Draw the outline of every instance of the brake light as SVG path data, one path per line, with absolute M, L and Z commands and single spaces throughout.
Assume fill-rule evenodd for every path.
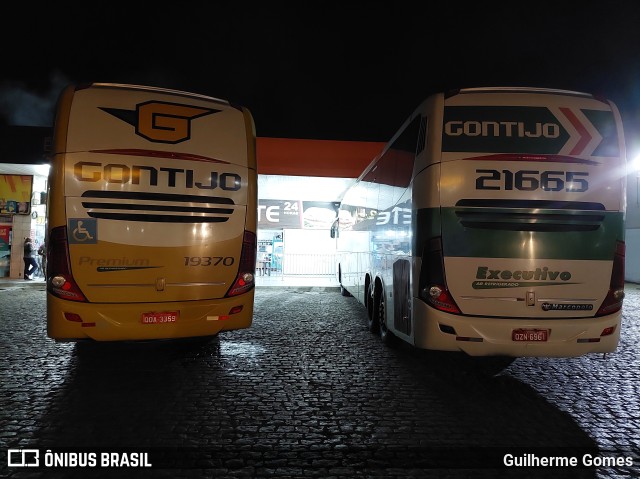
M 444 263 L 441 238 L 436 237 L 430 239 L 423 252 L 420 279 L 420 296 L 425 302 L 438 310 L 453 314 L 461 314 L 459 309 L 448 289 L 445 278 Z
M 66 226 L 53 228 L 50 233 L 47 245 L 47 291 L 51 294 L 59 298 L 72 301 L 87 302 L 86 298 L 76 283 L 71 272 Z
M 255 272 L 257 248 L 257 239 L 255 233 L 246 230 L 244 233 L 242 250 L 239 265 L 238 273 L 233 284 L 225 296 L 230 297 L 245 293 L 250 290 L 255 286 Z
M 437 309 L 454 314 L 461 314 L 455 302 L 446 287 L 441 285 L 432 285 L 427 292 L 428 296 L 427 302 Z
M 615 332 L 616 328 L 616 326 L 611 326 L 606 328 L 602 331 L 600 336 L 602 337 L 606 336 L 611 335 Z
M 617 241 L 614 256 L 609 290 L 602 304 L 598 310 L 595 316 L 601 316 L 613 313 L 620 310 L 622 307 L 624 295 L 624 283 L 625 243 L 621 241 Z

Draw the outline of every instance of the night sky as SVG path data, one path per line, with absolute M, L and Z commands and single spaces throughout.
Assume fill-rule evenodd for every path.
M 138 2 L 90 2 L 43 5 L 24 2 L 24 7 L 3 7 L 2 18 L 11 28 L 1 30 L 3 64 L 0 70 L 0 124 L 46 126 L 52 124 L 52 106 L 66 83 L 103 82 L 143 84 L 195 92 L 221 98 L 249 107 L 254 116 L 258 136 L 373 141 L 387 141 L 420 101 L 436 91 L 465 87 L 498 86 L 527 86 L 559 88 L 600 94 L 615 101 L 622 113 L 630 150 L 640 150 L 640 3 L 633 1 L 581 2 L 557 0 L 553 2 L 440 2 L 344 2 L 297 1 L 229 2 L 144 2 L 132 12 L 130 7 Z

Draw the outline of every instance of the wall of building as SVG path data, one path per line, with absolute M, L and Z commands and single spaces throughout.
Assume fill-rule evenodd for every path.
M 29 237 L 33 240 L 36 248 L 44 242 L 46 233 L 46 205 L 42 203 L 42 195 L 46 190 L 46 186 L 47 176 L 34 175 L 32 180 L 31 199 L 28 214 L 22 214 L 2 215 L 1 225 L 3 232 L 8 229 L 10 241 L 10 255 L 8 261 L 6 257 L 2 257 L 2 263 L 0 266 L 0 276 L 18 279 L 23 278 L 24 271 L 23 252 L 24 238 Z

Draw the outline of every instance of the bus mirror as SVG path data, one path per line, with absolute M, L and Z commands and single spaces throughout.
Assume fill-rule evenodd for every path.
M 330 231 L 330 234 L 331 238 L 337 238 L 338 234 L 338 220 L 336 219 L 332 224 Z

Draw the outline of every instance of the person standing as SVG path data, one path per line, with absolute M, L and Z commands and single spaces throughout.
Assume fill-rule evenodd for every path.
M 46 248 L 44 240 L 43 242 L 38 249 L 37 253 L 39 257 L 39 267 L 42 277 L 46 278 Z
M 25 267 L 24 274 L 24 280 L 31 280 L 30 276 L 38 269 L 38 265 L 35 257 L 36 253 L 35 249 L 32 242 L 31 238 L 27 237 L 24 242 L 24 254 L 23 258 Z

